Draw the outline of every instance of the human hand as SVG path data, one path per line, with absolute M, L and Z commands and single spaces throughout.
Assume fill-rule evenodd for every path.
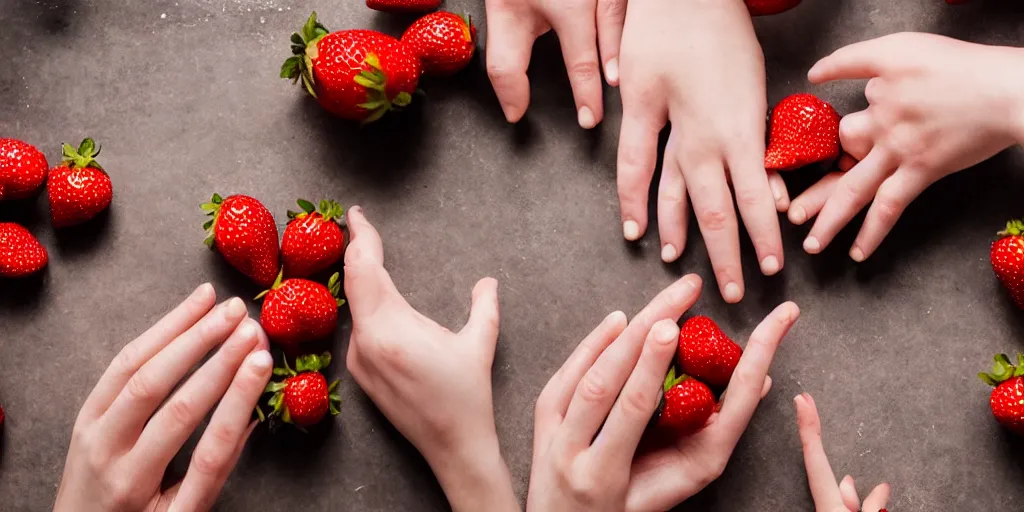
M 486 0 L 487 26 L 486 58 L 488 74 L 506 118 L 511 123 L 518 122 L 526 112 L 530 99 L 530 86 L 527 73 L 534 41 L 540 36 L 553 28 L 558 36 L 575 100 L 579 125 L 587 130 L 595 127 L 603 118 L 603 94 L 598 49 L 608 83 L 613 86 L 618 85 L 619 75 L 618 54 L 627 0 Z
M 809 484 L 817 512 L 884 512 L 890 493 L 890 486 L 885 483 L 876 486 L 861 504 L 853 478 L 848 475 L 837 484 L 822 443 L 820 419 L 813 398 L 806 392 L 794 398 L 799 430 Z
M 469 321 L 461 331 L 455 334 L 414 310 L 399 293 L 383 265 L 383 249 L 380 237 L 364 216 L 360 207 L 351 207 L 346 218 L 352 238 L 345 254 L 345 288 L 354 321 L 346 360 L 349 373 L 390 421 L 422 454 L 438 479 L 454 510 L 519 510 L 508 471 L 499 449 L 492 402 L 491 371 L 498 336 L 499 316 L 496 280 L 484 278 L 475 286 Z
M 763 57 L 745 4 L 740 0 L 713 2 L 647 0 L 630 3 L 624 28 L 621 52 L 623 116 L 618 149 L 618 187 L 624 238 L 631 241 L 639 239 L 647 229 L 648 194 L 656 164 L 659 133 L 668 121 L 673 126 L 666 146 L 658 195 L 658 216 L 662 260 L 674 262 L 685 248 L 689 195 L 723 298 L 730 303 L 740 302 L 744 292 L 736 211 L 729 185 L 731 180 L 739 211 L 751 237 L 763 274 L 773 275 L 783 267 L 782 241 L 776 210 L 783 211 L 789 203 L 784 183 L 776 173 L 767 174 L 764 167 L 766 95 Z
M 859 161 L 848 173 L 831 173 L 793 200 L 788 215 L 793 224 L 802 224 L 811 217 L 818 216 L 803 246 L 811 255 L 821 252 L 853 217 L 870 202 L 870 208 L 849 255 L 860 263 L 875 251 L 910 202 L 935 181 L 987 159 L 1024 138 L 1024 99 L 1018 89 L 1024 78 L 1024 49 L 978 45 L 931 34 L 899 33 L 843 47 L 817 63 L 807 75 L 813 83 L 852 79 L 869 79 L 864 91 L 870 107 L 842 118 L 840 132 L 843 149 Z
M 267 349 L 269 343 L 256 321 L 247 318 L 244 303 L 236 297 L 214 308 L 215 294 L 211 285 L 204 284 L 160 321 L 121 350 L 84 403 L 76 421 L 54 511 L 130 511 L 207 510 L 212 507 L 256 422 L 252 420 L 253 411 L 271 375 L 273 361 Z M 214 405 L 219 404 L 196 448 L 183 480 L 163 491 L 160 486 L 168 465 Z M 175 391 L 175 387 L 209 352 L 221 347 Z

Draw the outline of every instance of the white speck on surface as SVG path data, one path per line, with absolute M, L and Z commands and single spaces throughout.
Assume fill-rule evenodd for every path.
M 167 14 L 166 13 L 162 13 L 160 16 L 161 19 L 165 19 L 167 18 Z
M 266 20 L 267 19 L 263 16 L 260 17 L 260 22 L 261 24 L 265 24 Z
M 353 492 L 357 492 L 366 487 L 364 486 L 366 485 L 362 485 L 353 490 L 355 491 Z

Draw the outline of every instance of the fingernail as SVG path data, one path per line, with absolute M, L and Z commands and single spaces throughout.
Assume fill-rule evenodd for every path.
M 659 323 L 657 332 L 655 334 L 655 338 L 657 342 L 663 345 L 673 342 L 677 336 L 674 327 L 667 322 Z
M 799 405 L 804 399 L 802 392 L 801 394 L 796 395 L 793 400 L 795 404 Z
M 742 293 L 739 285 L 733 282 L 729 282 L 724 288 L 723 293 L 723 298 L 729 303 L 735 303 L 740 301 L 742 297 Z
M 805 239 L 803 246 L 805 251 L 811 254 L 817 254 L 820 250 L 820 245 L 818 240 L 814 236 L 810 236 Z
M 803 223 L 806 221 L 807 217 L 806 211 L 802 207 L 798 206 L 791 206 L 789 212 L 789 218 L 791 222 L 798 225 Z
M 860 263 L 866 259 L 864 254 L 862 250 L 858 246 L 854 246 L 849 253 L 851 258 L 856 262 Z
M 605 322 L 617 324 L 621 324 L 629 322 L 626 315 L 621 311 L 615 311 L 606 317 Z
M 617 83 L 619 79 L 619 74 L 618 63 L 617 58 L 613 58 L 606 63 L 605 70 L 606 81 L 610 83 Z
M 693 289 L 699 289 L 702 283 L 701 279 L 698 275 L 694 274 L 688 274 L 682 278 L 689 287 Z
M 273 364 L 273 359 L 269 352 L 265 350 L 261 350 L 248 356 L 248 364 L 255 370 L 262 372 L 271 368 Z
M 623 233 L 626 240 L 633 241 L 637 240 L 640 236 L 640 229 L 638 223 L 632 220 L 628 220 L 623 223 Z
M 207 296 L 212 290 L 212 285 L 208 282 L 200 285 L 190 294 L 189 299 L 196 299 Z
M 511 108 L 505 104 L 501 104 L 501 106 L 503 113 L 506 118 L 507 122 L 511 123 L 515 123 L 517 121 L 513 119 L 513 118 L 509 110 Z
M 245 314 L 246 310 L 244 303 L 240 298 L 234 297 L 228 301 L 225 307 L 225 315 L 229 318 L 236 318 Z
M 768 256 L 763 259 L 760 264 L 761 270 L 764 275 L 769 276 L 776 274 L 780 269 L 779 261 L 774 255 Z
M 592 111 L 589 107 L 584 106 L 578 110 L 578 122 L 581 127 L 585 129 L 591 129 L 596 126 L 596 122 L 595 117 Z
M 664 262 L 668 263 L 674 261 L 678 255 L 675 247 L 671 244 L 666 244 L 662 249 L 661 253 L 661 257 Z
M 362 208 L 358 205 L 354 205 L 349 208 L 349 212 L 362 214 L 363 212 Z

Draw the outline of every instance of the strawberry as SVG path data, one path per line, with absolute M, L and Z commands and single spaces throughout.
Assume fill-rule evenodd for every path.
M 694 434 L 703 428 L 714 411 L 716 406 L 714 396 L 711 391 L 706 385 L 692 377 L 682 374 L 677 377 L 675 367 L 671 367 L 663 384 L 664 393 L 655 413 L 656 419 L 654 423 L 658 429 L 671 434 L 677 437 Z
M 278 417 L 286 423 L 290 423 L 302 428 L 310 427 L 320 422 L 329 411 L 332 416 L 339 414 L 341 398 L 335 392 L 340 381 L 336 380 L 328 386 L 326 379 L 320 371 L 331 363 L 331 353 L 325 352 L 319 355 L 312 354 L 297 357 L 295 369 L 290 368 L 285 357 L 283 367 L 274 369 L 274 375 L 287 377 L 284 381 L 268 383 L 264 392 L 274 394 L 267 403 L 272 408 L 271 417 Z M 257 414 L 262 416 L 258 409 Z
M 1024 222 L 1017 220 L 1007 222 L 1006 228 L 998 233 L 999 239 L 992 244 L 990 251 L 990 259 L 993 270 L 1000 281 L 1009 292 L 1013 301 L 1019 308 L 1024 309 Z
M 990 396 L 990 407 L 995 418 L 1001 425 L 1018 434 L 1024 435 L 1024 390 L 1024 355 L 1018 353 L 1017 364 L 1013 365 L 1006 354 L 1000 354 L 994 357 L 994 365 L 991 373 L 982 372 L 977 375 L 985 383 L 995 387 Z
M 426 15 L 415 22 L 402 34 L 401 40 L 409 45 L 422 61 L 425 73 L 441 76 L 451 75 L 465 68 L 473 57 L 475 50 L 476 29 L 469 17 L 463 17 L 450 12 L 437 12 Z
M 16 278 L 31 275 L 41 270 L 48 264 L 48 255 L 44 246 L 25 228 L 15 223 L 0 223 L 0 277 Z
M 330 278 L 327 286 L 309 280 L 296 278 L 284 280 L 280 273 L 271 288 L 258 295 L 255 299 L 265 298 L 260 312 L 260 322 L 270 340 L 282 345 L 287 349 L 293 349 L 302 343 L 328 337 L 335 329 L 337 321 L 337 310 L 345 301 L 337 298 L 341 285 L 339 273 L 335 273 Z
M 791 170 L 817 162 L 836 159 L 840 154 L 839 123 L 840 117 L 831 105 L 810 94 L 801 93 L 789 96 L 778 103 L 771 113 L 769 141 L 765 157 L 765 169 L 770 170 Z
M 371 9 L 379 11 L 388 12 L 405 13 L 433 11 L 440 7 L 441 0 L 366 0 L 366 6 Z
M 704 316 L 696 316 L 686 321 L 681 327 L 677 358 L 682 371 L 716 388 L 726 388 L 742 354 L 742 348 L 725 335 L 714 321 Z
M 298 203 L 303 212 L 298 213 L 288 211 L 288 217 L 292 219 L 285 228 L 282 239 L 281 254 L 285 274 L 291 277 L 308 277 L 337 263 L 343 255 L 344 235 L 336 219 L 340 219 L 344 213 L 343 208 L 333 200 L 321 200 L 319 213 L 311 202 L 299 198 Z
M 749 13 L 753 16 L 771 15 L 778 14 L 791 9 L 799 5 L 802 0 L 745 0 Z
M 267 287 L 273 284 L 279 270 L 278 231 L 273 216 L 265 206 L 254 198 L 243 195 L 234 195 L 224 198 L 215 193 L 210 202 L 201 205 L 202 210 L 211 218 L 203 226 L 207 234 L 205 242 L 211 248 L 216 247 L 230 264 L 261 286 Z
M 77 149 L 68 144 L 63 144 L 63 162 L 50 172 L 47 183 L 48 194 L 52 223 L 55 228 L 62 228 L 83 223 L 93 218 L 108 207 L 112 199 L 112 186 L 110 178 L 94 158 L 100 154 L 100 149 L 91 138 L 85 138 Z
M 19 140 L 7 138 L 0 138 L 0 200 L 21 199 L 32 196 L 46 182 L 49 167 L 44 155 L 33 146 Z
M 306 91 L 316 99 L 322 107 L 339 117 L 368 123 L 377 120 L 389 111 L 410 104 L 422 70 L 420 61 L 408 46 L 395 38 L 372 30 L 346 30 L 331 33 L 319 22 L 314 11 L 300 33 L 294 33 L 291 39 L 294 56 L 286 60 L 281 69 L 280 76 L 297 82 L 300 78 Z

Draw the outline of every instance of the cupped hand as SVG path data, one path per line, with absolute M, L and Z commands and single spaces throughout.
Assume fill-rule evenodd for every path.
M 166 511 L 210 510 L 235 464 L 255 423 L 251 415 L 271 375 L 273 363 L 265 336 L 257 322 L 246 317 L 245 304 L 236 297 L 214 308 L 215 294 L 211 285 L 204 284 L 160 321 L 120 351 L 86 400 L 76 420 L 54 511 L 118 511 L 127 510 Z M 195 450 L 184 478 L 164 491 L 160 484 L 171 461 L 213 407 L 217 407 Z M 180 385 L 191 369 L 216 348 L 216 352 Z
M 910 202 L 937 180 L 987 159 L 1021 140 L 1024 122 L 1024 101 L 1020 100 L 1019 85 L 1024 79 L 1024 49 L 978 45 L 931 34 L 898 33 L 844 47 L 818 62 L 808 73 L 812 83 L 854 79 L 869 79 L 864 91 L 870 107 L 842 118 L 839 132 L 844 149 L 858 162 L 846 173 L 831 173 L 793 200 L 788 215 L 792 223 L 801 224 L 818 215 L 804 245 L 804 250 L 815 255 L 828 246 L 839 231 L 870 203 L 867 215 L 850 252 L 851 259 L 862 262 L 876 250 Z
M 848 475 L 837 483 L 823 446 L 820 421 L 814 400 L 809 394 L 805 393 L 795 397 L 794 401 L 808 480 L 816 511 L 821 512 L 875 512 L 884 511 L 890 496 L 890 486 L 885 483 L 877 485 L 864 500 L 862 505 L 853 478 Z
M 672 127 L 664 154 L 657 209 L 662 260 L 675 262 L 686 245 L 688 212 L 691 202 L 724 300 L 734 304 L 744 296 L 736 207 L 752 240 L 763 274 L 776 274 L 783 266 L 783 252 L 777 212 L 789 205 L 785 185 L 777 174 L 764 171 L 766 94 L 763 56 L 743 0 L 711 2 L 649 0 L 629 3 L 621 44 L 621 91 L 623 114 L 618 153 L 618 187 L 624 238 L 631 241 L 641 238 L 648 226 L 648 195 L 656 165 L 659 133 L 668 121 Z
M 610 85 L 618 85 L 618 55 L 627 0 L 486 0 L 487 24 L 486 58 L 488 75 L 508 122 L 517 123 L 526 112 L 530 101 L 530 85 L 527 75 L 533 44 L 538 37 L 552 29 L 557 33 L 574 95 L 579 125 L 587 130 L 596 126 L 603 118 L 602 80 L 599 62 L 603 62 L 606 79 Z

